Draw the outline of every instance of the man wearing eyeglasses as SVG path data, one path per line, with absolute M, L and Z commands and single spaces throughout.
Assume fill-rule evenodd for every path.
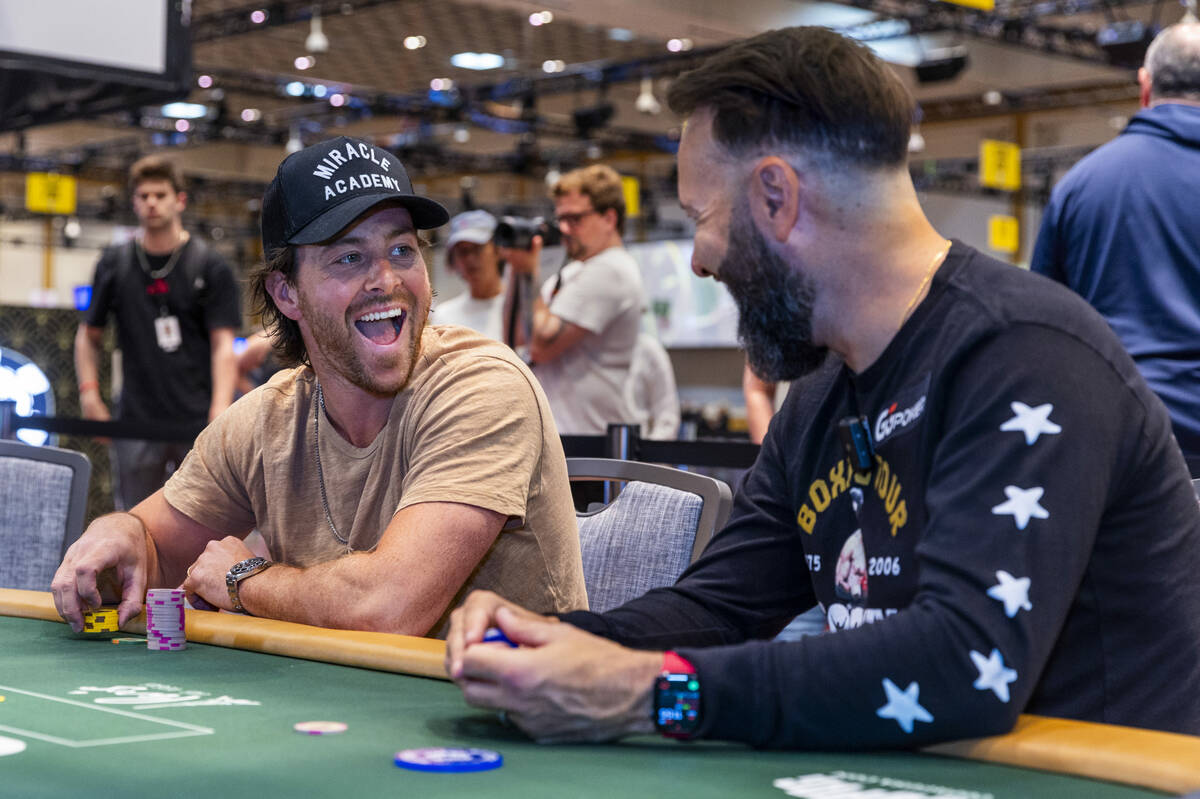
M 593 165 L 564 174 L 552 189 L 557 224 L 570 261 L 543 285 L 539 296 L 534 299 L 532 330 L 529 343 L 531 363 L 547 397 L 560 434 L 604 434 L 609 423 L 635 423 L 637 416 L 628 403 L 625 388 L 646 300 L 637 264 L 621 244 L 626 211 L 620 176 L 609 166 Z M 500 252 L 516 273 L 530 275 L 534 283 L 540 282 L 541 237 L 535 237 L 531 250 L 504 249 Z

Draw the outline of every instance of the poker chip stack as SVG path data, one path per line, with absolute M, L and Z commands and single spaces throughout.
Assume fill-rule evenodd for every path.
M 102 608 L 83 612 L 83 634 L 100 634 L 119 631 L 118 620 L 118 610 L 114 608 Z
M 177 589 L 149 589 L 146 595 L 146 637 L 148 649 L 159 651 L 174 651 L 186 648 L 186 641 L 184 623 L 184 591 Z

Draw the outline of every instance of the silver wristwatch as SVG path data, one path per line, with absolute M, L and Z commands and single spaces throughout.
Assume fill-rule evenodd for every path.
M 226 580 L 228 594 L 234 610 L 240 612 L 246 612 L 240 601 L 239 594 L 239 583 L 250 576 L 260 573 L 274 564 L 270 561 L 261 557 L 253 557 L 238 562 L 227 571 Z

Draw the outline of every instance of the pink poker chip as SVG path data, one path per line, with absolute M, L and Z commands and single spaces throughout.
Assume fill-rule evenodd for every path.
M 348 729 L 348 725 L 342 722 L 334 721 L 308 721 L 297 723 L 293 725 L 293 729 L 301 734 L 312 735 L 323 735 L 336 734 L 344 732 Z

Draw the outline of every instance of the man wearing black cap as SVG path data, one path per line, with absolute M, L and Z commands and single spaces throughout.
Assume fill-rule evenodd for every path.
M 342 137 L 297 152 L 283 162 L 263 198 L 262 231 L 266 262 L 250 276 L 253 299 L 286 369 L 236 403 L 200 436 L 193 451 L 166 487 L 129 512 L 99 518 L 68 552 L 52 586 L 58 610 L 77 628 L 82 610 L 99 605 L 108 570 L 118 577 L 122 622 L 138 611 L 145 587 L 180 585 L 209 605 L 328 627 L 444 635 L 449 611 L 470 588 L 485 587 L 554 612 L 587 606 L 562 448 L 544 396 L 527 368 L 503 345 L 460 327 L 426 327 L 432 293 L 417 231 L 443 225 L 449 216 L 439 203 L 414 195 L 406 172 L 395 156 L 366 142 Z M 241 540 L 254 528 L 261 532 L 272 560 L 255 557 Z

